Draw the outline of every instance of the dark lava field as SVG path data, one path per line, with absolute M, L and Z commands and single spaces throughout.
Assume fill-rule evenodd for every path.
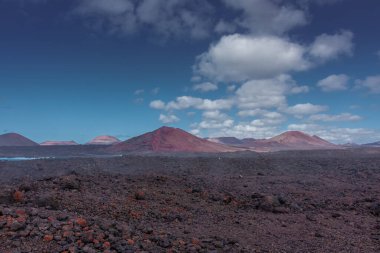
M 229 154 L 132 155 L 110 158 L 67 158 L 12 162 L 0 161 L 0 253 L 47 252 L 119 252 L 324 252 L 380 252 L 380 151 L 374 150 L 296 151 L 258 154 L 252 152 Z

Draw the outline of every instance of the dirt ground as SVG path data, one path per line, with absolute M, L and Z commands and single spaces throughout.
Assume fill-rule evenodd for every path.
M 111 158 L 74 158 L 10 162 L 0 162 L 0 252 L 144 252 L 380 252 L 380 151 L 363 150 L 318 151 L 286 152 L 262 154 L 251 153 L 200 155 L 133 155 Z

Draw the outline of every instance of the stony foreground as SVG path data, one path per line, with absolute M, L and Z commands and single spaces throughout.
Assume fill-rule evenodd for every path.
M 259 155 L 251 154 L 238 156 L 170 157 L 151 157 L 135 156 L 107 159 L 70 159 L 22 162 L 0 162 L 0 175 L 3 182 L 0 187 L 0 252 L 190 252 L 380 252 L 380 156 L 376 154 L 360 154 L 356 156 L 342 152 L 330 153 L 284 153 Z

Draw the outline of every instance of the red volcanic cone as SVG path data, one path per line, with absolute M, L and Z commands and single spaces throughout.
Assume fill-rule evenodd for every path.
M 112 146 L 108 150 L 119 152 L 193 152 L 226 152 L 237 151 L 237 148 L 229 147 L 222 144 L 211 142 L 193 135 L 187 132 L 177 128 L 166 127 L 162 127 L 154 131 L 144 134 Z
M 9 133 L 1 135 L 0 136 L 0 146 L 38 146 L 38 144 L 27 138 L 19 134 L 15 133 Z

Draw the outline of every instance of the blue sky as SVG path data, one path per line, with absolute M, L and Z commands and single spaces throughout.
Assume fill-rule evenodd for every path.
M 0 0 L 0 132 L 18 132 L 40 142 L 47 140 L 74 140 L 83 143 L 98 135 L 109 134 L 125 139 L 165 125 L 179 127 L 201 136 L 226 136 L 267 138 L 287 130 L 299 130 L 318 135 L 336 143 L 356 142 L 361 143 L 380 140 L 380 68 L 380 33 L 375 24 L 380 23 L 380 5 L 379 1 L 333 0 L 272 0 L 223 0 L 217 1 L 165 0 Z

